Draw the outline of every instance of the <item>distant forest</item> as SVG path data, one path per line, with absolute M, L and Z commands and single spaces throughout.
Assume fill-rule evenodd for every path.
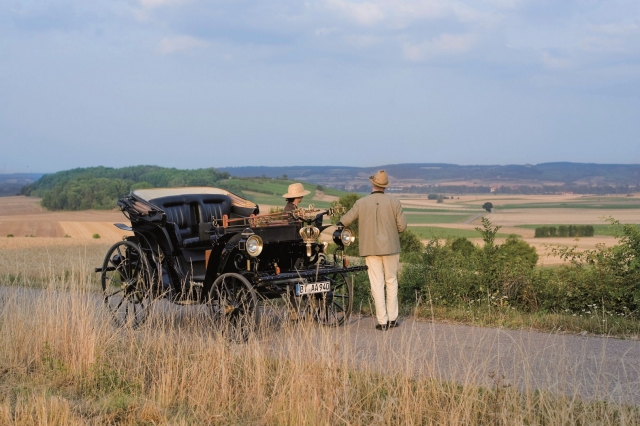
M 475 165 L 465 166 L 441 163 L 417 163 L 386 165 L 375 167 L 304 166 L 274 167 L 236 167 L 219 169 L 235 176 L 262 176 L 271 178 L 284 175 L 291 179 L 298 179 L 338 189 L 357 192 L 366 192 L 371 189 L 367 177 L 379 169 L 385 169 L 393 178 L 391 190 L 395 192 L 422 193 L 443 192 L 453 194 L 476 193 L 490 193 L 493 186 L 495 193 L 512 194 L 546 194 L 562 192 L 572 192 L 578 194 L 622 194 L 638 191 L 640 187 L 640 164 L 602 164 L 557 162 L 532 165 Z M 463 184 L 473 180 L 474 184 Z
M 189 170 L 181 170 L 173 168 L 164 168 L 156 166 L 134 166 L 122 168 L 109 168 L 103 167 L 81 168 L 45 175 L 35 182 L 22 188 L 20 194 L 41 197 L 43 207 L 54 210 L 111 209 L 115 207 L 117 199 L 127 194 L 133 189 L 162 187 L 205 186 L 214 186 L 222 180 L 229 178 L 229 174 L 212 168 Z

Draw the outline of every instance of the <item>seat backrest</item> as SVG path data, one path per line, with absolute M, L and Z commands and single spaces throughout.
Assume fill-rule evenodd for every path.
M 212 222 L 213 219 L 217 220 L 221 220 L 223 215 L 229 215 L 232 209 L 231 200 L 229 196 L 222 194 L 187 194 L 183 195 L 175 195 L 148 200 L 154 205 L 166 212 L 167 222 L 175 224 L 177 233 L 181 240 L 183 245 L 189 240 L 199 241 L 199 223 Z M 190 245 L 194 241 L 189 241 Z
M 200 201 L 200 222 L 211 222 L 214 220 L 221 220 L 224 215 L 230 216 L 232 206 L 230 197 L 223 195 L 204 196 Z
M 180 230 L 188 229 L 192 225 L 191 210 L 190 205 L 186 204 L 178 204 L 176 205 L 165 205 L 163 208 L 167 217 L 167 222 L 172 222 L 176 224 Z

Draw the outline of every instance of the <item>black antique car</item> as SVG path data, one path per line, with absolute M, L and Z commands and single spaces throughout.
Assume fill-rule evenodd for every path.
M 366 266 L 349 267 L 342 250 L 355 239 L 352 229 L 339 227 L 332 234 L 337 248 L 331 257 L 327 253 L 327 243 L 318 241 L 319 234 L 330 225 L 322 225 L 323 217 L 342 213 L 340 206 L 326 210 L 310 208 L 260 215 L 257 205 L 225 190 L 207 187 L 136 189 L 117 203 L 132 225 L 116 224 L 118 228 L 134 232 L 110 248 L 101 267 L 95 270 L 100 273 L 104 302 L 118 325 L 130 324 L 135 327 L 146 321 L 150 304 L 156 299 L 165 298 L 176 304 L 207 304 L 215 324 L 245 339 L 258 325 L 261 311 L 260 304 L 264 300 L 280 298 L 294 320 L 308 319 L 332 326 L 344 324 L 352 309 L 353 284 L 347 273 L 366 269 Z

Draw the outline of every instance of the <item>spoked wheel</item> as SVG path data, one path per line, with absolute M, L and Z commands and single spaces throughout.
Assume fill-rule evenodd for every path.
M 347 278 L 345 274 L 339 273 L 318 277 L 318 281 L 329 281 L 331 285 L 331 290 L 326 293 L 319 293 L 302 296 L 300 302 L 303 317 L 308 317 L 326 326 L 338 326 L 343 325 L 350 316 L 352 311 L 353 286 L 352 281 Z
M 236 273 L 227 273 L 222 275 L 215 280 L 209 293 L 211 313 L 216 323 L 230 340 L 240 342 L 245 342 L 257 328 L 259 321 L 258 298 L 256 293 L 249 281 L 241 275 Z
M 137 244 L 129 241 L 120 241 L 110 248 L 103 263 L 101 280 L 104 297 L 104 302 L 118 326 L 130 325 L 135 328 L 144 323 L 147 318 L 151 301 L 150 286 L 152 278 L 148 261 Z

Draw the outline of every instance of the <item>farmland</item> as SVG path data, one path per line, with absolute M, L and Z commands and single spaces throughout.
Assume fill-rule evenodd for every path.
M 463 195 L 449 198 L 442 203 L 427 199 L 425 195 L 409 195 L 400 196 L 410 229 L 425 241 L 436 237 L 441 239 L 466 237 L 476 244 L 481 244 L 480 233 L 476 231 L 481 217 L 486 216 L 495 225 L 501 226 L 497 237 L 500 242 L 510 234 L 516 234 L 535 247 L 540 256 L 539 264 L 550 265 L 561 263 L 561 259 L 550 256 L 548 247 L 564 245 L 574 245 L 583 250 L 594 249 L 599 243 L 609 247 L 617 242 L 613 231 L 605 221 L 605 217 L 613 217 L 623 223 L 640 224 L 640 196 L 623 197 L 617 196 L 603 197 L 567 195 L 551 195 L 547 196 Z M 27 237 L 33 240 L 31 244 L 48 239 L 65 239 L 83 243 L 94 239 L 95 234 L 100 236 L 100 241 L 106 244 L 120 240 L 127 233 L 115 227 L 113 223 L 128 223 L 119 210 L 60 211 L 50 212 L 40 206 L 38 198 L 32 197 L 16 196 L 12 197 L 0 197 L 0 242 L 9 234 L 18 239 Z M 591 224 L 596 228 L 596 236 L 577 240 L 567 238 L 533 238 L 536 225 Z M 283 206 L 282 196 L 248 191 L 249 195 L 260 205 L 262 212 L 268 212 L 270 208 Z M 316 190 L 304 199 L 302 205 L 313 204 L 317 207 L 325 208 L 338 199 L 337 195 Z M 494 209 L 490 214 L 481 208 L 486 201 L 494 204 Z M 272 191 L 283 189 L 275 186 Z

